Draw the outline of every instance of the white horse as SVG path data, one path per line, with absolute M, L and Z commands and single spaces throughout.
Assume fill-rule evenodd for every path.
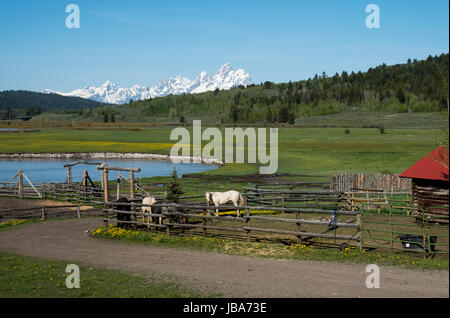
M 241 194 L 238 191 L 232 190 L 224 192 L 206 192 L 205 196 L 208 203 L 213 203 L 216 207 L 227 202 L 232 201 L 235 207 L 238 207 L 238 205 L 243 205 L 245 201 Z M 237 217 L 241 216 L 240 215 L 240 212 L 238 208 L 237 209 Z M 216 208 L 216 216 L 218 216 L 218 209 Z
M 147 215 L 147 225 L 154 222 L 152 222 L 152 218 L 149 214 L 153 213 L 152 212 L 152 208 L 149 206 L 142 206 L 143 219 L 143 223 L 145 223 L 145 218 Z M 157 202 L 155 198 L 151 196 L 146 196 L 148 197 L 144 197 L 142 201 L 142 205 L 151 205 Z M 159 219 L 159 224 L 161 224 L 161 216 Z

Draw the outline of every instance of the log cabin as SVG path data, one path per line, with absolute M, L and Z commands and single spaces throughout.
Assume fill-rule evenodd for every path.
M 399 176 L 403 178 L 411 178 L 411 182 L 414 204 L 417 208 L 416 210 L 417 216 L 422 216 L 422 211 L 427 211 L 429 220 L 440 223 L 449 223 L 449 147 L 439 146 L 402 173 Z

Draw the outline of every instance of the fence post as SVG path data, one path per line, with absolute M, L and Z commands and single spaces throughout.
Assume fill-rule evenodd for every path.
M 361 251 L 363 250 L 363 238 L 362 231 L 363 233 L 362 222 L 362 213 L 363 212 L 359 211 L 356 217 L 357 218 L 356 223 L 358 227 L 357 238 L 357 246 L 360 252 Z
M 82 186 L 83 184 L 84 199 L 87 200 L 87 186 L 88 178 L 88 174 L 87 170 L 83 170 L 83 181 Z
M 210 214 L 209 213 L 209 201 L 207 201 L 207 207 L 205 211 L 205 217 L 203 219 L 203 234 L 206 238 L 207 230 L 206 228 L 207 224 L 207 220 L 206 215 Z
M 246 220 L 245 225 L 246 223 L 246 227 L 249 227 L 250 225 L 249 210 L 250 209 L 246 208 L 246 218 L 247 216 Z M 247 242 L 250 243 L 251 239 L 251 233 L 250 229 L 247 229 Z
M 410 205 L 409 196 L 407 192 L 406 197 L 406 203 L 408 207 L 407 212 L 407 216 L 410 216 L 410 210 L 409 208 L 411 204 Z
M 120 172 L 118 172 L 117 182 L 117 186 L 116 191 L 117 191 L 116 196 L 116 200 L 119 200 L 120 196 Z
M 23 172 L 24 171 L 20 170 L 18 172 L 18 194 L 19 198 L 22 198 L 23 196 Z
M 106 202 L 108 202 L 109 193 L 108 192 L 108 171 L 107 169 L 103 169 L 104 171 L 103 170 L 104 182 L 103 180 L 104 186 L 104 200 L 106 206 Z
M 136 215 L 136 206 L 135 205 L 133 200 L 135 197 L 135 184 L 134 173 L 133 171 L 129 171 L 129 179 L 130 193 L 131 207 L 131 211 L 135 213 L 133 214 Z M 133 228 L 137 228 L 137 224 L 133 224 Z M 136 216 L 136 220 L 137 220 L 137 216 Z
M 390 235 L 391 247 L 392 249 L 394 244 L 393 231 L 392 216 L 392 212 L 390 208 L 389 210 L 389 223 Z
M 77 206 L 77 215 L 80 220 L 81 217 L 80 212 L 80 208 L 81 207 Z
M 300 232 L 301 230 L 301 225 L 299 219 L 300 221 L 300 212 L 297 211 L 296 214 L 296 218 L 298 221 L 296 224 L 296 228 L 297 232 Z M 302 240 L 301 235 L 297 235 L 297 240 L 300 245 L 302 242 Z
M 45 220 L 45 208 L 42 208 L 41 211 L 42 219 Z
M 354 193 L 352 193 L 351 198 L 352 196 L 351 205 L 351 210 L 353 213 L 355 209 L 354 208 L 354 202 L 355 204 L 354 197 Z
M 134 176 L 134 172 L 132 171 L 130 171 L 130 176 L 129 174 L 130 180 L 130 198 L 133 199 L 134 199 L 135 195 L 134 189 L 135 187 Z
M 103 173 L 103 179 L 104 189 L 103 187 L 104 193 L 104 211 L 103 209 L 104 215 L 104 223 L 105 227 L 108 227 L 108 220 L 109 214 L 107 210 L 106 210 L 108 206 L 107 204 L 108 200 L 108 170 L 106 169 L 102 169 Z
M 71 184 L 72 178 L 72 169 L 71 167 L 67 167 L 67 179 L 66 177 L 67 184 Z
M 379 215 L 381 213 L 380 200 L 380 195 L 378 192 L 377 197 L 377 211 Z

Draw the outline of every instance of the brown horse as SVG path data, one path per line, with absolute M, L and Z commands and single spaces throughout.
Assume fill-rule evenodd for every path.
M 127 228 L 130 223 L 124 223 L 126 222 L 130 222 L 131 220 L 131 214 L 129 213 L 125 213 L 117 212 L 117 217 L 118 223 L 117 221 L 117 226 L 123 228 Z M 116 205 L 114 210 L 130 212 L 131 210 L 131 205 Z M 130 202 L 127 198 L 123 197 L 116 201 L 116 203 L 130 203 Z

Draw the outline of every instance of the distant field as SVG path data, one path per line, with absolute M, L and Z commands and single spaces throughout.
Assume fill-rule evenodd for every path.
M 314 175 L 327 176 L 333 173 L 344 172 L 375 172 L 398 173 L 404 170 L 435 148 L 438 130 L 418 129 L 387 129 L 384 135 L 377 129 L 350 128 L 350 133 L 346 133 L 344 128 L 279 128 L 279 173 L 288 173 L 300 175 Z M 135 130 L 89 129 L 84 130 L 68 129 L 43 129 L 37 132 L 19 133 L 0 133 L 0 153 L 69 152 L 134 152 L 168 154 L 173 143 L 169 138 L 172 127 L 149 127 Z M 211 175 L 220 174 L 236 175 L 257 173 L 257 165 L 234 164 L 206 173 Z
M 396 128 L 413 129 L 441 129 L 448 126 L 448 122 L 441 113 L 433 112 L 414 112 L 404 113 L 356 111 L 347 111 L 328 115 L 316 116 L 305 116 L 297 117 L 295 121 L 295 126 L 300 127 L 318 128 L 325 127 L 376 128 L 381 124 L 388 129 Z M 178 117 L 170 119 L 159 115 L 148 116 L 132 112 L 122 119 L 118 117 L 116 123 L 103 123 L 103 119 L 99 118 L 95 121 L 84 119 L 80 119 L 77 114 L 61 114 L 46 112 L 34 117 L 28 122 L 0 120 L 0 127 L 6 127 L 43 128 L 49 127 L 80 128 L 85 129 L 107 127 L 118 127 L 130 129 L 137 129 L 137 127 L 166 126 L 176 126 L 180 125 Z M 186 115 L 186 122 L 191 123 L 193 119 L 200 120 L 205 124 L 219 126 L 216 119 L 209 114 L 200 112 L 194 115 Z M 269 124 L 262 122 L 260 123 L 240 123 L 236 125 L 249 126 L 264 126 L 271 125 L 279 126 L 279 123 Z M 222 125 L 228 128 L 231 124 L 226 123 Z M 287 124 L 280 124 L 287 126 Z
M 296 119 L 296 125 L 311 127 L 315 126 L 316 127 L 356 127 L 354 128 L 374 127 L 381 124 L 388 129 L 394 128 L 415 129 L 440 129 L 445 127 L 448 123 L 442 115 L 438 113 L 399 113 L 375 112 L 359 112 L 345 112 L 329 115 L 309 117 L 304 117 Z

